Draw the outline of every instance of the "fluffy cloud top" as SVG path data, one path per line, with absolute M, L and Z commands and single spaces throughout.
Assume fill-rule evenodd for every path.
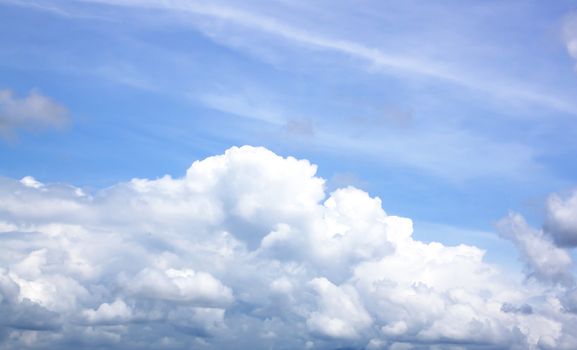
M 0 136 L 10 136 L 15 130 L 22 129 L 34 129 L 48 127 L 61 127 L 68 121 L 68 113 L 66 108 L 49 98 L 36 91 L 31 91 L 28 96 L 21 98 L 15 97 L 12 91 L 4 89 L 0 89 Z
M 367 349 L 448 348 L 575 348 L 577 341 L 570 335 L 577 322 L 571 308 L 575 299 L 569 287 L 522 283 L 522 276 L 513 276 L 483 261 L 484 251 L 468 245 L 450 246 L 413 240 L 411 220 L 385 214 L 380 200 L 350 186 L 326 194 L 323 180 L 315 176 L 317 167 L 304 160 L 280 157 L 265 149 L 243 146 L 192 164 L 183 178 L 135 179 L 88 195 L 74 186 L 43 184 L 30 176 L 21 180 L 0 178 L 0 348 L 97 348 L 144 349 L 148 348 L 249 349 L 326 349 L 349 348 Z M 550 252 L 536 253 L 539 244 L 530 243 L 540 235 L 513 232 L 511 238 L 526 245 L 526 255 L 536 262 L 530 267 L 544 276 L 556 278 L 568 262 Z

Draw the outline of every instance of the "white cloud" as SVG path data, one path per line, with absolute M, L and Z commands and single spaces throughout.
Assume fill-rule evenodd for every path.
M 463 48 L 465 42 L 476 42 L 480 38 L 467 36 L 455 41 L 455 35 L 430 38 L 439 41 L 447 41 L 445 45 L 434 45 L 439 51 L 428 52 L 426 43 L 418 42 L 421 47 L 416 49 L 410 45 L 416 38 L 402 36 L 403 30 L 399 31 L 396 39 L 403 41 L 401 45 L 395 40 L 379 40 L 379 46 L 373 42 L 343 37 L 340 28 L 328 28 L 333 30 L 322 33 L 308 28 L 298 18 L 308 16 L 288 10 L 271 16 L 266 3 L 253 2 L 232 6 L 224 1 L 197 1 L 193 2 L 180 0 L 167 1 L 153 0 L 84 0 L 83 2 L 112 6 L 121 6 L 140 9 L 155 9 L 171 15 L 173 23 L 187 23 L 204 32 L 207 36 L 221 44 L 248 51 L 270 61 L 271 57 L 284 56 L 285 52 L 272 50 L 271 41 L 286 43 L 298 48 L 307 47 L 316 51 L 320 50 L 346 56 L 365 63 L 364 69 L 405 77 L 429 78 L 467 88 L 473 92 L 481 92 L 485 98 L 499 103 L 525 107 L 529 104 L 576 115 L 577 107 L 569 96 L 564 96 L 557 90 L 538 88 L 543 82 L 522 80 L 507 76 L 501 71 L 487 72 L 479 62 L 471 62 L 467 65 L 455 64 L 469 54 L 466 49 L 479 50 L 486 49 L 480 44 Z M 76 4 L 66 4 L 56 1 L 38 3 L 34 1 L 9 1 L 10 4 L 46 11 L 66 17 L 110 19 L 110 14 L 103 15 L 92 8 L 81 8 Z M 568 51 L 571 55 L 576 56 L 574 16 L 569 16 L 564 27 L 564 35 Z M 135 78 L 133 70 L 125 72 L 121 64 L 121 74 L 113 78 L 121 83 L 148 89 L 151 85 L 139 77 Z M 221 100 L 213 95 L 207 101 L 221 108 L 234 109 L 239 115 L 245 108 L 245 103 L 237 98 Z M 316 16 L 325 9 L 301 3 L 292 5 L 296 8 L 306 9 Z M 264 109 L 257 117 L 261 119 L 274 119 L 276 113 Z M 104 74 L 110 76 L 119 69 L 112 64 L 112 69 L 100 69 Z M 490 47 L 490 51 L 507 51 L 507 46 Z M 434 15 L 447 13 L 443 7 L 433 10 Z M 495 57 L 489 56 L 483 62 L 485 67 L 488 60 L 499 64 Z M 456 16 L 470 16 L 471 12 L 456 12 Z M 441 17 L 449 22 L 462 20 L 458 18 Z M 480 11 L 477 16 L 486 16 L 486 12 Z M 422 40 L 424 34 L 419 32 L 417 38 Z M 383 33 L 378 33 L 378 37 L 387 38 Z M 267 45 L 262 45 L 263 39 L 268 41 Z M 393 5 L 390 12 L 395 13 Z M 337 5 L 334 12 L 338 14 Z M 280 6 L 281 9 L 291 8 Z
M 336 338 L 353 339 L 359 337 L 362 331 L 369 327 L 372 322 L 371 317 L 365 309 L 358 297 L 356 290 L 350 286 L 338 287 L 325 278 L 315 278 L 310 283 L 313 289 L 318 295 L 318 311 L 313 311 L 307 320 L 307 327 L 314 333 L 331 338 Z
M 103 303 L 95 310 L 89 309 L 84 311 L 83 314 L 89 323 L 94 324 L 105 324 L 124 323 L 128 321 L 132 318 L 132 310 L 125 302 L 119 299 L 111 303 Z
M 570 334 L 577 316 L 567 312 L 575 299 L 568 288 L 523 283 L 522 276 L 511 276 L 484 261 L 484 251 L 469 245 L 450 246 L 413 240 L 411 219 L 387 215 L 380 200 L 350 186 L 325 194 L 324 180 L 315 176 L 316 167 L 307 161 L 280 157 L 265 149 L 244 146 L 194 163 L 182 178 L 137 179 L 86 195 L 73 186 L 45 184 L 36 187 L 37 181 L 0 179 L 0 299 L 1 324 L 0 348 L 63 348 L 82 347 L 133 348 L 266 349 L 272 347 L 331 349 L 349 347 L 366 349 L 441 346 L 449 344 L 501 348 L 571 348 L 576 344 Z M 527 247 L 527 257 L 534 260 L 530 268 L 551 279 L 564 278 L 565 260 L 535 232 L 513 231 L 513 239 Z
M 502 102 L 527 103 L 573 114 L 577 113 L 577 107 L 571 100 L 534 87 L 524 82 L 503 78 L 501 74 L 474 74 L 480 67 L 465 69 L 454 64 L 455 58 L 444 61 L 437 58 L 426 57 L 422 51 L 414 52 L 400 52 L 397 46 L 392 48 L 374 46 L 366 43 L 306 29 L 292 18 L 289 22 L 285 18 L 263 15 L 256 9 L 244 9 L 239 6 L 231 6 L 225 2 L 207 1 L 194 2 L 178 0 L 168 2 L 156 0 L 86 0 L 90 2 L 118 6 L 149 9 L 159 9 L 173 13 L 182 24 L 185 14 L 207 18 L 205 22 L 192 18 L 188 23 L 204 31 L 206 35 L 219 42 L 238 48 L 243 46 L 238 42 L 250 41 L 248 50 L 266 56 L 270 56 L 267 50 L 262 48 L 261 44 L 253 42 L 256 35 L 251 35 L 250 39 L 238 38 L 238 33 L 244 33 L 247 29 L 264 34 L 266 40 L 273 38 L 301 47 L 307 47 L 317 50 L 323 50 L 347 56 L 367 63 L 369 69 L 394 75 L 423 77 L 435 79 L 480 92 L 494 100 Z M 226 105 L 234 105 L 239 101 L 227 101 Z
M 66 108 L 49 98 L 36 91 L 31 91 L 27 97 L 19 98 L 15 96 L 11 90 L 2 89 L 0 92 L 0 136 L 10 136 L 15 130 L 22 129 L 34 129 L 48 127 L 61 127 L 68 121 L 68 113 Z
M 521 215 L 517 214 L 510 214 L 507 218 L 503 219 L 497 224 L 501 235 L 505 238 L 511 240 L 519 249 L 527 266 L 528 271 L 530 275 L 542 280 L 549 282 L 558 282 L 570 285 L 575 281 L 572 273 L 573 263 L 569 252 L 556 246 L 542 231 L 535 230 L 529 226 Z
M 37 189 L 43 187 L 43 184 L 38 181 L 31 176 L 24 176 L 20 181 L 22 184 L 28 187 L 37 188 Z
M 190 269 L 169 269 L 161 271 L 146 268 L 141 271 L 131 280 L 127 281 L 127 288 L 131 293 L 150 298 L 177 302 L 199 304 L 205 306 L 216 306 L 229 304 L 233 299 L 231 290 L 210 274 L 203 272 L 196 272 Z
M 554 239 L 556 243 L 562 246 L 568 246 L 572 247 L 577 246 L 577 191 L 574 191 L 564 198 L 557 194 L 553 194 L 547 199 L 545 229 Z

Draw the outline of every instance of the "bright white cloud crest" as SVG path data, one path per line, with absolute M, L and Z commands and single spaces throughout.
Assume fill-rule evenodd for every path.
M 0 315 L 0 339 L 6 348 L 149 348 L 250 349 L 422 348 L 437 345 L 443 348 L 458 348 L 459 344 L 474 348 L 574 348 L 577 344 L 570 334 L 576 319 L 567 306 L 575 295 L 535 284 L 523 284 L 483 260 L 484 251 L 468 245 L 450 246 L 413 240 L 411 220 L 385 214 L 380 200 L 349 186 L 326 196 L 323 179 L 315 177 L 316 167 L 307 161 L 280 157 L 265 149 L 245 146 L 194 163 L 183 178 L 135 179 L 89 195 L 72 186 L 43 184 L 30 177 L 22 181 L 0 179 Z

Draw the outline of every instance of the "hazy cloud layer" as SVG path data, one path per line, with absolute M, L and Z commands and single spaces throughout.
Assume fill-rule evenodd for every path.
M 261 35 L 305 47 L 344 55 L 369 64 L 374 71 L 392 72 L 396 74 L 436 79 L 469 89 L 481 91 L 495 99 L 515 100 L 520 102 L 538 105 L 573 114 L 577 112 L 573 103 L 557 96 L 532 89 L 521 82 L 509 81 L 500 77 L 488 78 L 457 67 L 451 62 L 445 62 L 429 58 L 423 55 L 417 55 L 381 49 L 375 46 L 356 41 L 307 30 L 277 17 L 262 15 L 256 11 L 246 10 L 239 6 L 231 6 L 219 1 L 191 3 L 187 1 L 175 0 L 169 2 L 154 0 L 87 0 L 92 3 L 143 9 L 155 9 L 178 14 L 178 21 L 183 22 L 186 14 L 211 19 L 207 22 L 197 21 L 189 17 L 188 22 L 196 26 L 203 32 L 214 40 L 233 47 L 261 53 L 262 49 L 248 48 L 246 44 Z M 257 32 L 251 39 L 238 39 L 228 31 L 230 24 Z M 574 44 L 567 44 L 571 54 L 575 56 L 577 49 Z M 571 32 L 574 40 L 574 25 L 570 21 L 566 30 Z M 213 20 L 217 21 L 218 25 L 214 25 Z
M 356 348 L 360 349 L 453 348 L 574 349 L 577 342 L 571 334 L 577 322 L 573 309 L 577 300 L 568 282 L 551 288 L 548 283 L 572 279 L 567 266 L 572 262 L 551 243 L 514 216 L 507 237 L 521 246 L 531 271 L 545 280 L 545 284 L 523 282 L 522 278 L 483 261 L 484 252 L 474 246 L 425 243 L 412 238 L 412 220 L 386 214 L 380 200 L 350 186 L 326 194 L 323 179 L 316 177 L 316 167 L 307 161 L 280 157 L 265 149 L 244 146 L 192 164 L 183 178 L 135 179 L 95 193 L 87 193 L 73 186 L 43 184 L 30 177 L 20 180 L 0 179 L 0 340 L 1 348 L 79 348 L 312 349 Z
M 0 136 L 5 137 L 11 136 L 16 130 L 23 129 L 37 129 L 49 127 L 61 127 L 68 121 L 68 113 L 66 108 L 49 98 L 33 90 L 25 97 L 19 98 L 10 90 L 0 89 Z

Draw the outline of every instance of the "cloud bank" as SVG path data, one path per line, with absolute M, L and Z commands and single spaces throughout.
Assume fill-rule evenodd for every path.
M 538 254 L 540 234 L 532 232 L 526 237 L 519 219 L 509 236 L 526 247 L 525 256 L 539 262 L 528 266 L 540 276 L 545 276 L 547 283 L 525 283 L 522 278 L 483 261 L 484 252 L 473 246 L 421 242 L 412 238 L 412 220 L 390 215 L 383 210 L 381 200 L 351 186 L 326 194 L 323 179 L 316 177 L 316 166 L 305 160 L 281 157 L 265 149 L 246 146 L 227 150 L 224 154 L 194 162 L 182 178 L 134 179 L 94 193 L 87 193 L 71 185 L 43 184 L 29 176 L 21 180 L 0 178 L 0 348 L 233 349 L 385 349 L 462 348 L 573 349 L 577 342 L 571 331 L 577 326 L 577 297 L 570 284 L 559 282 L 571 257 L 552 257 L 555 245 Z
M 22 129 L 36 129 L 50 127 L 61 127 L 68 121 L 68 114 L 67 109 L 50 98 L 45 96 L 34 90 L 30 92 L 28 96 L 21 98 L 16 97 L 11 90 L 4 89 L 0 89 L 0 137 L 11 137 L 15 131 Z

